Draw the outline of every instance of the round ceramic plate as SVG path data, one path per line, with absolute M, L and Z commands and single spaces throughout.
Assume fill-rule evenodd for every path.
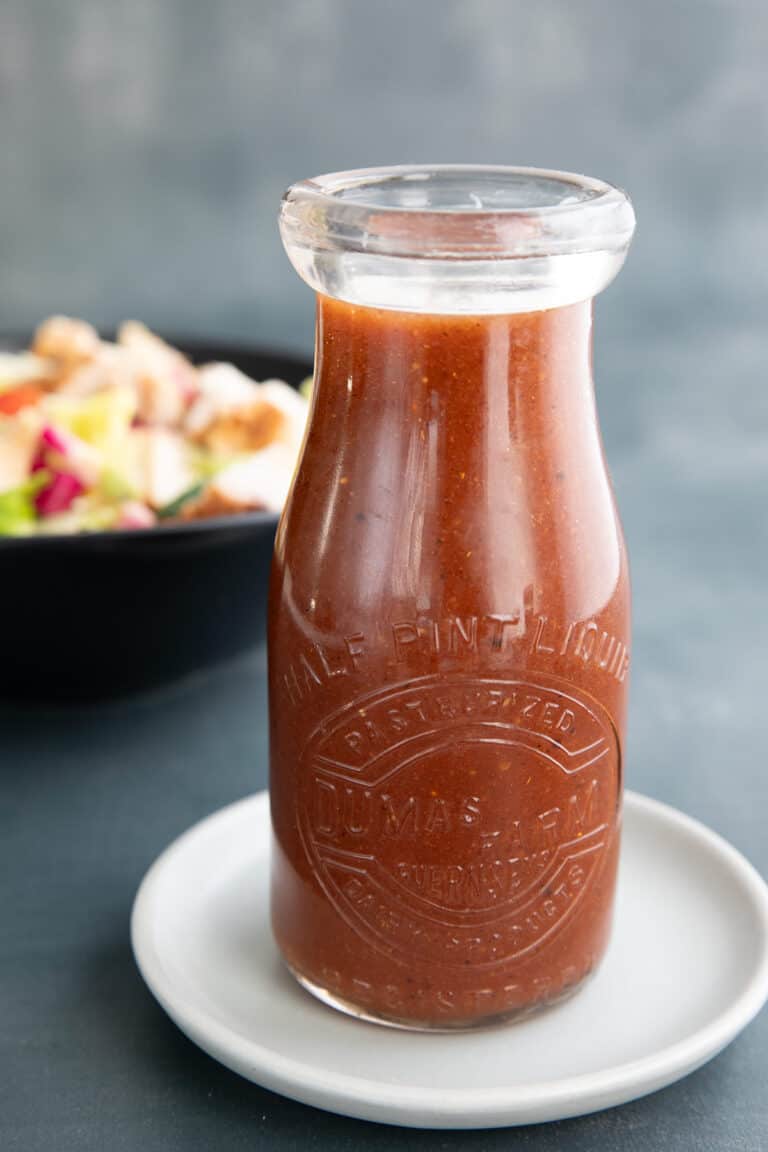
M 673 809 L 636 794 L 627 794 L 617 916 L 612 944 L 598 975 L 575 998 L 534 1018 L 509 1026 L 455 1034 L 413 1033 L 366 1024 L 325 1007 L 300 988 L 283 967 L 271 937 L 268 908 L 270 833 L 268 799 L 263 793 L 222 810 L 191 829 L 164 852 L 143 880 L 132 914 L 132 941 L 139 968 L 155 997 L 189 1037 L 222 1063 L 261 1085 L 308 1104 L 355 1117 L 416 1127 L 479 1128 L 554 1120 L 617 1105 L 675 1081 L 717 1054 L 754 1017 L 768 996 L 768 888 L 738 852 L 710 830 Z

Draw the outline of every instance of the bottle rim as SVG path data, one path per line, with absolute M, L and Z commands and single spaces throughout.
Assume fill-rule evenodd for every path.
M 635 216 L 631 202 L 624 190 L 598 179 L 568 172 L 527 167 L 483 165 L 435 164 L 369 168 L 331 173 L 294 183 L 284 194 L 280 211 L 280 230 L 286 245 L 320 252 L 355 252 L 399 258 L 450 261 L 501 261 L 599 253 L 618 255 L 625 253 L 634 234 Z

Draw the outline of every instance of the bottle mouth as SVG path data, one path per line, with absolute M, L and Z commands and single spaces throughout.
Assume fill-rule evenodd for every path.
M 302 278 L 317 291 L 356 304 L 425 312 L 518 312 L 558 306 L 592 297 L 612 280 L 623 263 L 636 223 L 630 200 L 623 191 L 603 181 L 566 172 L 502 166 L 408 165 L 327 174 L 292 185 L 282 199 L 279 227 L 288 255 Z
M 293 185 L 283 197 L 280 220 L 284 239 L 325 250 L 336 247 L 403 258 L 452 259 L 515 259 L 572 253 L 625 251 L 633 236 L 635 220 L 631 204 L 625 192 L 600 180 L 565 172 L 501 166 L 437 165 L 426 166 L 408 165 L 389 168 L 373 168 L 322 175 Z

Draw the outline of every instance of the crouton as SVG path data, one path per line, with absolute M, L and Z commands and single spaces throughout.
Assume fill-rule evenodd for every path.
M 98 355 L 101 345 L 101 340 L 95 328 L 85 321 L 58 315 L 49 318 L 37 328 L 31 346 L 32 353 L 44 359 L 51 359 L 66 368 L 91 361 Z

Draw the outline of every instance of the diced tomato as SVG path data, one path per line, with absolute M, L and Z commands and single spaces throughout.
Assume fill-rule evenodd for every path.
M 13 415 L 23 409 L 37 404 L 43 394 L 43 390 L 38 385 L 31 383 L 26 383 L 0 393 L 0 414 Z

